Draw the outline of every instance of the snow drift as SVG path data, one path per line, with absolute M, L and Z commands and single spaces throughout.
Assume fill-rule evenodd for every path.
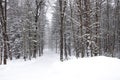
M 23 60 L 15 60 L 7 62 L 9 63 L 9 64 L 5 66 L 3 65 L 0 66 L 0 80 L 120 80 L 120 60 L 115 58 L 111 58 L 102 56 L 98 57 L 86 58 L 79 59 L 73 58 L 67 61 L 61 62 L 59 60 L 58 54 L 56 54 L 52 51 L 48 49 L 47 49 L 43 52 L 45 53 L 42 57 L 35 59 L 31 60 L 33 61 L 28 61 L 24 62 Z

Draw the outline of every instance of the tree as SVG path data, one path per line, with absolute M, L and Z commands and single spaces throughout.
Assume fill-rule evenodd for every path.
M 4 58 L 3 63 L 6 64 L 7 64 L 7 36 L 8 38 L 7 31 L 7 1 L 5 0 L 6 1 L 0 0 L 0 12 L 1 10 L 0 14 L 1 12 L 0 18 L 1 16 L 1 21 L 2 33 L 3 37 L 4 51 Z M 4 4 L 4 5 L 3 6 L 3 4 Z
M 120 22 L 120 0 L 114 0 L 115 2 L 115 15 L 114 13 L 115 17 L 115 36 L 116 36 L 115 38 L 116 44 L 115 42 L 117 49 L 116 53 L 119 53 L 120 51 L 120 26 L 119 28 Z M 117 55 L 120 59 L 120 55 L 118 54 Z M 117 34 L 118 35 L 116 35 L 116 34 Z
M 66 7 L 66 1 L 64 0 L 59 0 L 60 12 L 60 60 L 63 61 L 63 54 L 64 56 L 63 49 L 64 44 L 63 46 L 64 42 L 63 44 L 64 36 L 64 30 L 63 32 L 64 26 L 64 15 Z

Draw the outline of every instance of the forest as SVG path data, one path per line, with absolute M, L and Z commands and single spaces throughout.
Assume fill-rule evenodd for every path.
M 0 0 L 0 65 L 2 64 L 6 65 L 8 60 L 14 60 L 19 59 L 30 60 L 34 58 L 40 57 L 45 54 L 44 53 L 44 49 L 48 48 L 53 49 L 55 50 L 58 55 L 59 53 L 59 60 L 62 62 L 66 60 L 69 60 L 70 57 L 74 56 L 77 58 L 91 57 L 98 56 L 103 56 L 120 58 L 120 0 Z M 47 15 L 47 14 L 51 14 L 52 15 Z

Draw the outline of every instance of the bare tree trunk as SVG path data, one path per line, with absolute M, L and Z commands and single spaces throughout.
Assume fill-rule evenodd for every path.
M 76 55 L 77 53 L 77 49 L 76 44 L 77 46 L 76 39 L 75 32 L 73 20 L 73 8 L 72 7 L 73 5 L 71 0 L 69 0 L 70 4 L 70 14 L 71 20 L 70 18 L 71 25 L 70 23 L 72 30 L 73 41 L 73 45 Z
M 38 25 L 37 27 L 38 19 L 39 16 L 38 15 L 39 6 L 38 5 L 38 1 L 36 0 L 35 4 L 36 3 L 35 18 L 35 25 L 36 29 L 35 27 L 36 31 L 35 29 L 34 42 L 34 50 L 33 57 L 36 58 L 37 50 L 37 33 Z
M 57 36 L 56 38 L 55 42 L 56 40 L 56 46 L 55 44 L 56 48 L 56 54 L 58 49 L 57 48 L 58 44 L 57 41 Z M 57 35 L 57 32 L 54 33 Z
M 4 1 L 0 0 L 0 5 L 1 17 L 2 31 L 3 38 L 4 48 L 4 58 L 3 63 L 6 64 L 7 64 L 7 31 L 6 26 L 7 28 L 7 21 L 6 23 L 7 19 L 7 14 L 6 16 L 7 8 L 7 1 L 5 0 L 4 3 L 4 8 L 2 4 L 3 2 Z
M 107 30 L 106 39 L 107 37 L 106 42 L 106 44 L 107 48 L 106 46 L 107 53 L 110 53 L 110 40 L 109 42 L 110 38 L 110 34 L 109 33 L 110 29 L 109 18 L 110 18 L 109 13 L 109 0 L 107 0 L 107 14 L 106 12 L 107 19 Z
M 63 7 L 63 3 L 62 5 L 63 1 L 61 0 L 59 0 L 60 12 L 60 60 L 63 61 L 63 8 L 62 10 Z
M 82 38 L 83 34 L 83 17 L 82 13 L 83 15 L 82 3 L 83 1 L 82 0 L 78 0 L 78 3 L 77 3 L 79 10 L 78 9 L 80 20 L 80 38 L 81 36 L 80 41 L 80 46 L 81 56 L 83 59 L 84 55 L 84 51 L 83 40 L 83 36 Z
M 68 41 L 68 47 L 67 45 L 68 49 L 68 55 L 71 56 L 71 38 L 69 38 Z M 69 36 L 71 36 L 70 33 Z
M 89 44 L 88 40 L 89 42 L 91 38 L 91 34 L 90 23 L 90 0 L 84 0 L 85 9 L 84 10 L 85 18 L 84 25 L 86 28 L 86 33 L 88 36 L 86 38 L 86 53 L 88 57 L 89 51 L 88 53 L 89 48 L 88 50 Z
M 117 49 L 117 53 L 120 53 L 120 25 L 119 27 L 120 23 L 120 0 L 115 0 L 116 4 L 115 13 L 115 26 L 117 31 L 116 34 L 117 32 L 116 41 Z M 120 58 L 120 54 L 118 54 L 119 59 Z
M 64 37 L 63 39 L 64 35 L 64 29 L 63 31 L 64 27 L 64 18 L 65 10 L 67 3 L 66 5 L 66 0 L 59 0 L 60 14 L 60 60 L 63 61 L 63 56 L 64 52 L 63 51 L 64 47 L 63 49 L 64 43 Z
M 2 63 L 2 52 L 0 47 L 0 66 Z
M 95 14 L 95 28 L 96 26 L 95 33 L 96 37 L 95 38 L 95 45 L 96 43 L 95 49 L 98 49 L 96 50 L 92 49 L 94 50 L 94 54 L 96 57 L 99 53 L 100 56 L 99 50 L 100 52 L 99 48 L 100 44 L 99 43 L 99 25 L 100 27 L 99 20 L 99 12 L 98 12 L 99 10 L 99 6 L 98 2 L 99 4 L 98 0 L 96 0 L 95 3 L 96 7 Z
M 67 48 L 67 44 L 66 41 L 67 43 L 66 38 L 66 34 L 64 34 L 64 47 L 65 59 L 68 59 Z

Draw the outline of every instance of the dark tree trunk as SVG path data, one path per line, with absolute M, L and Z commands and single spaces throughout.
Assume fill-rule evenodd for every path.
M 85 18 L 84 25 L 86 28 L 86 34 L 88 34 L 88 36 L 86 36 L 86 47 L 85 45 L 86 49 L 86 54 L 88 55 L 89 54 L 88 49 L 89 51 L 87 43 L 88 45 L 89 42 L 87 41 L 91 39 L 91 34 L 90 21 L 90 0 L 84 0 L 84 6 L 85 6 L 84 10 L 84 14 Z
M 61 0 L 59 0 L 60 12 L 60 60 L 63 61 L 63 16 L 64 18 L 63 9 L 63 1 Z
M 3 46 L 4 50 L 4 55 L 3 64 L 7 64 L 7 51 L 8 53 L 7 48 L 7 36 L 8 38 L 7 31 L 7 1 L 5 0 L 4 2 L 4 6 L 2 5 L 3 1 L 1 0 L 0 1 L 0 6 L 1 16 L 0 14 L 1 18 L 2 30 L 3 39 L 3 43 L 4 47 Z

